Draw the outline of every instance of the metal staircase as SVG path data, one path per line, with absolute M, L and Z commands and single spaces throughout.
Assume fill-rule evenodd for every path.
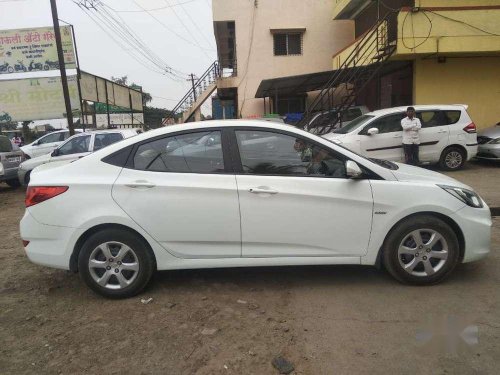
M 325 112 L 334 108 L 339 115 L 332 122 L 315 130 L 315 134 L 326 134 L 341 123 L 343 114 L 349 107 L 355 104 L 356 97 L 374 77 L 382 66 L 396 50 L 396 44 L 389 41 L 388 32 L 388 19 L 392 14 L 388 14 L 376 23 L 359 39 L 351 46 L 352 50 L 340 65 L 338 69 L 332 72 L 332 76 L 306 110 L 302 119 L 296 126 L 306 129 L 313 116 L 320 112 Z
M 220 76 L 220 71 L 218 61 L 214 61 L 210 66 L 196 82 L 194 85 L 184 96 L 172 110 L 163 121 L 163 125 L 166 125 L 170 122 L 175 122 L 175 118 L 180 114 L 182 114 L 181 122 L 187 122 L 191 121 L 196 111 L 216 88 L 216 81 Z

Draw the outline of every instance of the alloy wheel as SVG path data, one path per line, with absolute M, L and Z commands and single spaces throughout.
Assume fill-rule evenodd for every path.
M 115 290 L 124 288 L 132 284 L 137 277 L 140 266 L 138 258 L 133 249 L 122 243 L 113 241 L 102 243 L 93 250 L 89 258 L 88 265 L 91 277 L 96 283 L 102 287 Z
M 398 257 L 401 267 L 408 273 L 415 276 L 424 277 L 433 275 L 441 269 L 447 261 L 449 252 L 448 244 L 443 236 L 435 230 L 431 229 L 419 229 L 411 232 L 404 237 L 398 249 Z
M 459 167 L 462 163 L 463 157 L 461 153 L 457 151 L 452 151 L 447 154 L 446 153 L 445 162 L 446 166 L 451 169 L 455 169 Z

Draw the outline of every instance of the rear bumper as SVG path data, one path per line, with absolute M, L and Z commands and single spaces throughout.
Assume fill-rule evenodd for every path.
M 468 161 L 475 157 L 478 152 L 478 144 L 476 143 L 474 144 L 468 144 L 465 146 L 467 153 L 467 161 Z
M 25 251 L 30 261 L 37 264 L 67 270 L 69 270 L 69 262 L 72 251 L 71 240 L 75 232 L 75 228 L 48 225 L 42 224 L 35 220 L 27 209 L 20 223 L 20 233 L 23 240 L 29 241 L 29 244 L 25 247 Z
M 0 176 L 0 182 L 15 179 L 17 179 L 17 173 L 18 169 L 17 167 L 15 168 L 5 169 L 3 174 L 1 175 Z
M 467 206 L 454 213 L 451 217 L 459 226 L 463 232 L 465 243 L 465 249 L 463 263 L 475 261 L 484 258 L 489 254 L 491 245 L 491 229 L 492 223 L 490 209 L 485 205 L 485 207 L 478 209 Z

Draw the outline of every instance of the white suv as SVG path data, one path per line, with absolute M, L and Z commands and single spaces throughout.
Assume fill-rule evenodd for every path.
M 419 158 L 422 164 L 432 164 L 439 163 L 440 167 L 446 170 L 456 170 L 462 168 L 465 162 L 476 155 L 478 147 L 476 127 L 467 112 L 467 105 L 416 105 L 416 115 L 421 121 Z M 366 157 L 395 161 L 404 161 L 404 156 L 402 144 L 402 136 L 401 119 L 406 116 L 406 107 L 395 107 L 375 111 L 362 115 L 346 126 L 324 135 L 324 138 L 335 142 Z
M 25 155 L 26 159 L 34 158 L 42 155 L 51 153 L 55 149 L 65 141 L 69 138 L 69 130 L 66 129 L 52 132 L 41 137 L 31 143 L 21 147 L 21 149 Z M 83 130 L 75 129 L 75 133 L 79 133 Z

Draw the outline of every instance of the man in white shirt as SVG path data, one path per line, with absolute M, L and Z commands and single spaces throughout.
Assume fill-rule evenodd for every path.
M 413 165 L 419 165 L 419 146 L 420 142 L 419 135 L 419 131 L 422 127 L 419 119 L 415 115 L 415 111 L 414 107 L 407 107 L 407 116 L 401 120 L 401 125 L 403 129 L 403 145 L 405 156 L 405 163 Z

